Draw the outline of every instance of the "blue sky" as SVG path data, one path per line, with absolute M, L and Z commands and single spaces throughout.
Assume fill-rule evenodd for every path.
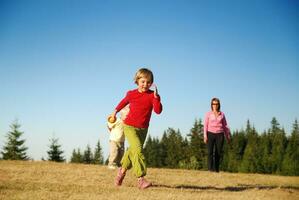
M 153 114 L 148 134 L 159 138 L 168 127 L 180 129 L 183 135 L 189 133 L 195 119 L 202 118 L 210 108 L 210 99 L 215 96 L 220 98 L 223 111 L 232 130 L 240 129 L 244 127 L 248 118 L 260 133 L 269 128 L 271 119 L 275 116 L 289 134 L 294 120 L 299 117 L 298 98 L 299 85 L 297 80 L 299 76 L 299 46 L 298 1 L 293 0 L 251 1 L 224 0 L 198 1 L 89 1 L 78 0 L 30 1 L 0 0 L 0 149 L 4 144 L 9 126 L 15 119 L 19 120 L 25 138 L 29 156 L 37 160 L 46 157 L 50 138 L 54 136 L 58 138 L 68 160 L 73 149 L 79 147 L 83 151 L 88 143 L 93 149 L 99 139 L 107 158 L 109 136 L 106 126 L 106 118 L 128 90 L 136 88 L 133 82 L 134 73 L 141 67 L 147 67 L 152 70 L 161 96 L 164 109 L 160 116 Z

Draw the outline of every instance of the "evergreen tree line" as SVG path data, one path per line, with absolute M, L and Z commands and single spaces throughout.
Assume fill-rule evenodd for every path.
M 221 170 L 232 172 L 261 173 L 299 176 L 299 128 L 297 119 L 294 123 L 291 134 L 286 137 L 285 129 L 281 128 L 276 118 L 272 118 L 270 129 L 259 134 L 248 119 L 245 130 L 237 130 L 232 133 L 230 144 L 224 143 L 223 159 L 221 163 Z M 168 128 L 163 134 L 162 138 L 153 138 L 149 135 L 145 145 L 144 152 L 147 163 L 149 167 L 166 168 L 177 168 L 203 170 L 207 170 L 207 148 L 203 141 L 203 125 L 201 119 L 196 119 L 188 135 L 184 138 L 179 130 Z M 16 121 L 10 126 L 11 130 L 6 134 L 7 140 L 1 152 L 3 160 L 26 160 L 30 159 L 25 152 L 29 149 L 24 145 L 25 140 L 21 138 L 23 132 L 19 131 L 20 126 Z M 74 163 L 97 164 L 103 164 L 104 162 L 100 141 L 97 142 L 94 152 L 88 144 L 84 153 L 78 148 L 73 150 L 70 162 Z M 57 138 L 51 138 L 48 152 L 48 161 L 64 162 L 63 152 Z
M 95 148 L 94 153 L 92 151 L 89 144 L 87 146 L 85 151 L 81 153 L 81 152 L 80 148 L 74 149 L 70 160 L 71 163 L 75 163 L 94 164 L 104 164 L 104 160 L 103 155 L 102 148 L 100 144 L 100 141 L 98 141 Z
M 8 132 L 6 136 L 7 140 L 1 152 L 2 157 L 0 159 L 7 160 L 33 160 L 26 154 L 28 149 L 25 145 L 25 140 L 21 138 L 24 132 L 20 131 L 21 126 L 18 121 L 14 121 L 10 127 L 11 131 Z M 93 153 L 89 145 L 87 147 L 83 154 L 81 154 L 80 149 L 74 150 L 71 158 L 71 162 L 75 163 L 96 164 L 103 164 L 103 155 L 102 148 L 98 140 L 95 149 Z M 58 143 L 58 138 L 53 137 L 50 140 L 49 150 L 47 152 L 48 157 L 46 160 L 50 161 L 61 162 L 65 162 L 65 159 L 63 155 L 64 151 L 62 150 L 62 146 Z M 42 159 L 44 162 L 45 160 L 43 157 Z
M 224 143 L 223 157 L 221 164 L 221 170 L 231 172 L 258 173 L 289 175 L 299 176 L 299 128 L 297 119 L 294 122 L 291 135 L 286 136 L 285 130 L 281 128 L 275 117 L 271 122 L 271 127 L 266 131 L 260 134 L 256 130 L 250 123 L 248 119 L 245 130 L 237 130 L 232 133 L 230 144 Z M 149 167 L 175 168 L 192 169 L 198 169 L 207 170 L 207 148 L 203 141 L 203 125 L 200 119 L 195 121 L 188 135 L 184 138 L 180 132 L 180 130 L 176 130 L 172 128 L 168 128 L 163 134 L 161 139 L 149 136 L 145 145 L 144 152 L 147 163 Z

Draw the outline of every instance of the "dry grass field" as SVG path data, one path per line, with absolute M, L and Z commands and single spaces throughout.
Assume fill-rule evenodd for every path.
M 193 199 L 225 199 L 229 200 L 240 199 L 244 200 L 249 199 L 299 199 L 299 177 L 287 177 L 271 175 L 250 174 L 220 173 L 212 173 L 204 171 L 160 169 L 148 169 L 148 174 L 147 178 L 153 182 L 154 186 L 145 190 L 139 190 L 136 186 L 136 179 L 129 171 L 121 187 L 114 187 L 113 182 L 117 170 L 110 170 L 103 166 L 42 162 L 0 161 L 0 199 L 28 199 L 32 200 L 41 199 L 53 199 L 57 200 L 62 199 L 80 199 L 91 200 L 95 199 L 99 200 L 106 199 L 124 199 L 129 200 L 138 199 L 142 200 L 147 199 L 177 199 L 182 200 Z

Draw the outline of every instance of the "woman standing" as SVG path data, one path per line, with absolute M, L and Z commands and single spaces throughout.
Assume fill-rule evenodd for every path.
M 224 113 L 220 111 L 220 100 L 217 98 L 213 98 L 211 101 L 211 111 L 207 112 L 205 116 L 204 125 L 204 141 L 208 148 L 208 170 L 211 171 L 215 172 L 219 172 L 219 170 L 220 160 L 222 156 L 224 137 L 226 137 L 228 144 L 230 141 L 230 133 Z

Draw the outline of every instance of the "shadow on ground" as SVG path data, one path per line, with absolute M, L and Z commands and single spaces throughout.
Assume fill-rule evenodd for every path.
M 273 186 L 255 185 L 241 185 L 233 186 L 221 187 L 207 186 L 203 186 L 185 185 L 179 185 L 173 186 L 160 184 L 156 184 L 151 187 L 163 188 L 180 189 L 200 190 L 210 190 L 227 191 L 236 192 L 254 189 L 262 190 L 281 189 L 288 189 L 299 190 L 299 187 L 293 186 Z

